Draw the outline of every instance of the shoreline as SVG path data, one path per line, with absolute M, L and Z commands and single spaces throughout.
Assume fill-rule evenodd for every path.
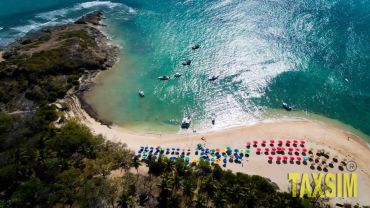
M 293 139 L 303 139 L 312 144 L 311 146 L 317 150 L 324 149 L 334 155 L 339 155 L 340 159 L 354 160 L 358 165 L 356 172 L 361 183 L 358 184 L 359 196 L 357 199 L 350 198 L 346 199 L 335 198 L 329 202 L 342 202 L 359 203 L 362 205 L 369 205 L 370 201 L 367 197 L 367 188 L 370 187 L 370 168 L 366 165 L 370 163 L 370 158 L 362 155 L 370 155 L 370 150 L 369 145 L 366 140 L 345 128 L 328 122 L 297 118 L 283 118 L 263 120 L 249 125 L 245 125 L 212 131 L 192 133 L 185 132 L 177 133 L 143 132 L 130 130 L 116 125 L 111 122 L 101 119 L 96 111 L 87 102 L 84 97 L 84 93 L 92 88 L 95 84 L 96 79 L 104 70 L 97 70 L 86 74 L 80 78 L 80 86 L 76 89 L 71 89 L 65 98 L 56 102 L 68 107 L 67 118 L 75 120 L 86 126 L 95 134 L 102 134 L 108 141 L 126 143 L 129 148 L 135 151 L 141 146 L 155 146 L 160 145 L 166 147 L 185 147 L 189 148 L 194 147 L 199 143 L 204 143 L 207 147 L 214 148 L 223 148 L 230 145 L 240 147 L 245 146 L 245 142 L 254 139 L 261 141 L 264 139 L 269 140 L 270 138 Z M 266 163 L 265 158 L 252 158 L 246 163 L 247 169 L 234 164 L 230 165 L 226 168 L 236 172 L 259 175 L 268 178 L 273 182 L 277 184 L 280 190 L 285 191 L 289 191 L 289 182 L 286 175 L 290 172 L 315 172 L 304 166 L 287 165 L 287 167 L 279 168 L 274 164 L 270 164 Z M 337 174 L 340 170 L 332 170 Z M 101 27 L 97 28 L 102 31 Z
M 261 122 L 251 125 L 204 133 L 167 134 L 140 132 L 136 132 L 114 125 L 109 126 L 101 124 L 93 118 L 82 108 L 78 98 L 74 94 L 64 101 L 68 106 L 70 110 L 67 114 L 67 118 L 75 120 L 86 126 L 96 134 L 102 134 L 108 141 L 126 143 L 129 148 L 135 151 L 141 146 L 155 146 L 160 145 L 164 147 L 178 147 L 183 148 L 194 147 L 199 143 L 204 143 L 210 148 L 223 148 L 230 145 L 240 147 L 245 146 L 245 142 L 254 139 L 261 141 L 264 139 L 269 140 L 270 138 L 283 139 L 303 139 L 310 143 L 310 147 L 317 150 L 324 149 L 332 155 L 338 155 L 340 159 L 345 159 L 355 161 L 359 168 L 355 171 L 358 175 L 358 198 L 348 198 L 344 200 L 339 198 L 335 198 L 330 202 L 341 203 L 347 202 L 354 203 L 359 203 L 363 205 L 370 205 L 370 199 L 367 198 L 367 188 L 370 187 L 370 158 L 363 155 L 370 155 L 370 149 L 366 142 L 360 137 L 353 133 L 329 123 L 319 122 L 308 120 L 280 120 L 265 122 Z M 271 165 L 261 158 L 255 159 L 255 157 L 249 160 L 244 168 L 239 165 L 230 165 L 226 168 L 236 172 L 259 175 L 270 179 L 283 191 L 289 191 L 290 185 L 286 175 L 290 172 L 306 172 L 310 173 L 314 172 L 310 168 L 303 166 L 288 165 L 287 167 L 281 168 L 275 164 Z M 339 170 L 333 170 L 334 174 L 340 172 Z M 205 142 L 200 138 L 205 138 Z

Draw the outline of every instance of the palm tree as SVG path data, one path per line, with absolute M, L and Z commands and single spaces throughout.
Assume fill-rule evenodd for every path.
M 137 156 L 136 156 L 133 158 L 132 165 L 136 170 L 138 175 L 138 169 L 141 165 L 141 162 Z
M 175 163 L 174 161 L 167 158 L 164 158 L 165 164 L 165 172 L 171 172 L 175 170 Z
M 206 202 L 206 198 L 205 196 L 201 194 L 197 194 L 194 201 L 195 203 L 195 208 L 206 208 L 207 206 Z

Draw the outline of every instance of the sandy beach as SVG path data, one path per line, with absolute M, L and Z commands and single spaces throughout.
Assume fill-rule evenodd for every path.
M 237 148 L 245 148 L 246 141 L 258 140 L 260 142 L 264 139 L 268 141 L 271 139 L 294 139 L 305 140 L 307 150 L 312 148 L 316 151 L 322 149 L 330 153 L 331 157 L 336 155 L 339 161 L 345 159 L 349 161 L 355 161 L 358 167 L 355 172 L 358 174 L 358 198 L 334 198 L 330 203 L 359 203 L 362 205 L 370 205 L 370 199 L 367 194 L 368 189 L 370 186 L 370 167 L 366 164 L 370 164 L 370 150 L 366 142 L 361 138 L 347 131 L 336 126 L 323 122 L 299 119 L 271 121 L 269 122 L 261 122 L 253 125 L 207 133 L 168 134 L 146 133 L 134 132 L 115 125 L 108 127 L 97 122 L 86 113 L 81 107 L 77 97 L 71 96 L 65 100 L 70 109 L 68 116 L 79 121 L 91 129 L 94 133 L 103 135 L 107 139 L 114 142 L 126 143 L 132 150 L 137 151 L 140 146 L 154 146 L 188 148 L 195 148 L 200 143 L 208 148 L 218 148 L 223 149 L 229 146 Z M 316 170 L 311 170 L 309 165 L 285 164 L 268 163 L 268 155 L 256 155 L 253 149 L 251 155 L 247 161 L 243 161 L 243 165 L 239 164 L 228 164 L 226 168 L 236 172 L 260 175 L 271 179 L 271 181 L 277 184 L 282 191 L 290 191 L 290 184 L 288 180 L 288 173 L 293 172 L 306 173 L 319 172 Z M 329 168 L 329 173 L 335 173 L 346 172 L 345 168 L 341 172 L 336 165 L 334 168 Z
M 1 50 L 0 52 L 0 62 L 4 61 L 3 56 L 3 52 Z

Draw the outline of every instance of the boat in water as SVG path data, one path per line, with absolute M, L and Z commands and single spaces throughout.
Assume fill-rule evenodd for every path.
M 194 51 L 195 50 L 200 48 L 200 45 L 198 44 L 196 44 L 191 47 Z
M 288 104 L 284 102 L 283 101 L 282 106 L 285 110 L 290 111 L 292 110 L 292 106 L 288 105 Z
M 168 76 L 161 76 L 157 78 L 160 80 L 169 80 L 171 78 Z
M 144 97 L 145 95 L 143 91 L 141 89 L 138 93 L 140 97 Z
M 177 73 L 173 76 L 176 78 L 180 78 L 182 75 L 183 74 Z
M 214 81 L 218 79 L 219 77 L 219 75 L 215 76 L 215 75 L 211 77 L 207 80 L 212 81 Z
M 191 117 L 189 116 L 185 116 L 187 117 L 184 117 L 182 121 L 181 128 L 186 129 L 188 129 L 190 127 L 191 121 Z
M 182 63 L 183 66 L 190 65 L 191 64 L 191 60 L 187 59 L 186 61 L 185 59 Z

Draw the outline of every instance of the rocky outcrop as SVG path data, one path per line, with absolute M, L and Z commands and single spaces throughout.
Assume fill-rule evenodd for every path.
M 101 32 L 100 28 L 103 12 L 97 11 L 83 16 L 74 23 L 44 28 L 38 31 L 31 32 L 19 40 L 7 46 L 3 50 L 3 57 L 4 61 L 0 63 L 0 109 L 4 111 L 14 111 L 31 110 L 41 103 L 52 102 L 57 99 L 65 96 L 66 92 L 72 88 L 80 89 L 91 85 L 79 82 L 81 76 L 88 74 L 93 74 L 97 71 L 104 70 L 114 65 L 118 56 L 119 49 L 111 44 L 107 37 Z

